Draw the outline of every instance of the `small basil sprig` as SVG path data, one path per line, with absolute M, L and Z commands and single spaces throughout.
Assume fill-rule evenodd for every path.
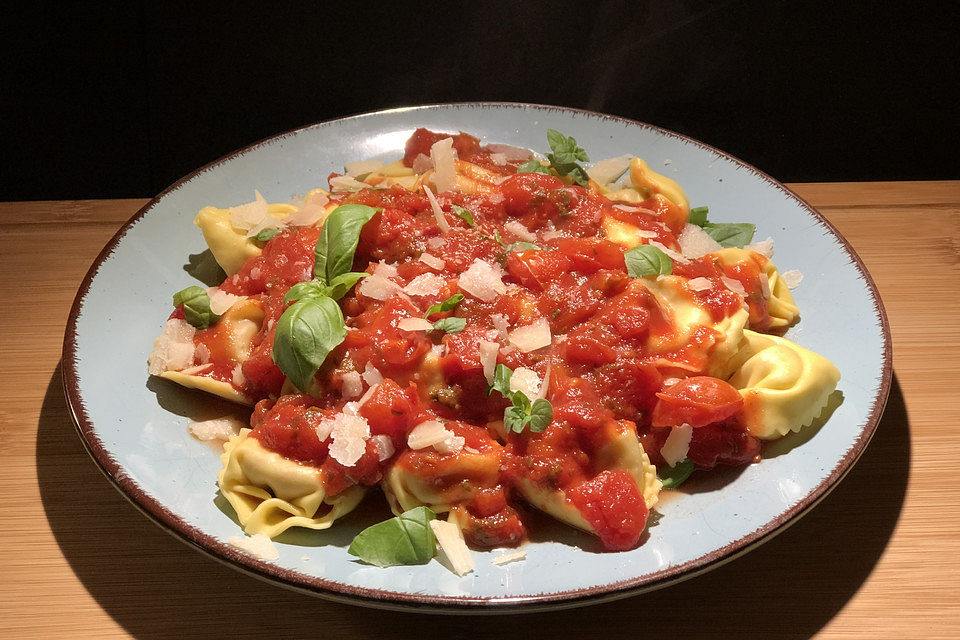
M 314 376 L 330 352 L 344 341 L 346 334 L 345 322 L 338 304 L 332 298 L 321 296 L 300 299 L 284 311 L 277 324 L 271 358 L 300 391 L 307 393 Z
M 220 320 L 220 316 L 211 311 L 209 293 L 203 288 L 195 285 L 186 288 L 174 294 L 173 299 L 174 307 L 182 304 L 186 321 L 195 328 L 201 330 L 206 329 Z
M 756 226 L 751 223 L 714 223 L 707 220 L 709 208 L 705 206 L 691 208 L 688 219 L 689 223 L 699 226 L 711 237 L 721 245 L 726 248 L 734 247 L 741 248 L 751 243 L 756 231 Z
M 456 333 L 463 330 L 466 326 L 466 319 L 457 317 L 447 317 L 434 322 L 433 327 L 430 331 L 443 331 L 447 333 Z M 449 312 L 453 310 L 464 298 L 463 294 L 457 293 L 440 303 L 435 304 L 428 308 L 424 316 L 425 319 L 429 320 L 431 315 Z
M 475 226 L 475 218 L 473 212 L 466 208 L 458 205 L 452 205 L 453 212 L 457 215 L 462 219 L 471 227 Z
M 510 400 L 512 404 L 504 410 L 504 425 L 508 432 L 521 433 L 528 425 L 531 432 L 538 433 L 544 431 L 552 420 L 552 404 L 542 397 L 531 402 L 524 392 L 510 390 L 510 381 L 512 377 L 513 371 L 504 365 L 498 364 L 495 369 L 493 381 L 488 390 L 488 395 L 494 391 L 498 392 L 506 399 Z
M 437 517 L 429 508 L 421 506 L 404 512 L 399 516 L 371 526 L 363 530 L 354 538 L 347 551 L 366 563 L 381 567 L 401 565 L 422 565 L 430 561 L 436 554 L 436 538 L 429 523 Z
M 499 233 L 496 229 L 494 232 L 494 240 L 499 243 L 504 250 L 505 253 L 517 252 L 531 250 L 542 250 L 542 247 L 530 242 L 523 241 L 519 241 L 512 243 L 505 243 Z
M 632 277 L 638 277 L 662 274 L 667 275 L 672 274 L 673 260 L 657 247 L 650 245 L 640 245 L 625 252 L 624 256 L 628 274 Z
M 351 271 L 361 229 L 379 210 L 375 208 L 358 204 L 347 204 L 339 206 L 331 212 L 323 224 L 315 251 L 314 277 L 329 286 L 336 277 Z
M 576 183 L 582 186 L 586 186 L 589 179 L 585 170 L 577 161 L 589 162 L 589 157 L 585 150 L 577 144 L 576 140 L 553 129 L 548 129 L 547 134 L 548 143 L 552 152 L 545 155 L 559 176 L 568 176 Z
M 288 303 L 302 298 L 326 296 L 338 300 L 344 297 L 349 290 L 361 279 L 370 274 L 359 272 L 349 272 L 335 277 L 328 286 L 316 280 L 312 280 L 299 283 L 290 288 L 283 300 Z
M 658 469 L 658 476 L 661 480 L 664 488 L 668 489 L 679 487 L 688 479 L 695 469 L 695 465 L 688 457 L 671 467 L 669 466 Z
M 532 159 L 520 164 L 517 168 L 517 173 L 538 173 L 547 175 L 551 175 L 549 167 L 544 166 L 537 159 Z
M 431 315 L 452 311 L 464 298 L 464 294 L 457 293 L 440 303 L 435 304 L 428 308 L 424 318 L 428 320 Z
M 264 243 L 268 241 L 278 234 L 280 230 L 277 228 L 267 228 L 262 230 L 254 236 L 255 240 Z
M 431 331 L 442 331 L 448 333 L 457 333 L 463 330 L 466 326 L 466 319 L 458 317 L 449 317 L 438 320 L 434 323 Z

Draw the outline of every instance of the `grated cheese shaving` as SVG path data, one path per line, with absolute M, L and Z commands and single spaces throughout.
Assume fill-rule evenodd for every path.
M 228 543 L 238 549 L 260 559 L 269 560 L 275 560 L 279 558 L 279 553 L 276 547 L 270 538 L 266 534 L 258 533 L 248 537 L 241 536 L 228 538 Z
M 419 260 L 434 269 L 439 270 L 437 271 L 443 270 L 446 264 L 444 260 L 438 257 L 432 255 L 429 253 L 425 252 L 419 256 Z
M 342 413 L 333 418 L 330 434 L 332 442 L 329 448 L 329 455 L 345 467 L 354 466 L 366 450 L 366 441 L 370 436 L 370 430 L 369 425 L 365 419 L 359 416 Z
M 356 192 L 369 187 L 368 185 L 355 179 L 355 178 L 348 175 L 336 176 L 330 179 L 329 182 L 332 192 L 338 193 L 345 192 Z
M 507 164 L 507 159 L 505 155 L 501 153 L 490 153 L 490 159 L 495 165 L 502 166 Z
M 535 234 L 530 231 L 522 224 L 519 221 L 511 220 L 504 224 L 504 229 L 515 235 L 517 237 L 522 241 L 533 242 L 537 239 Z
M 383 381 L 383 376 L 372 364 L 368 362 L 365 367 L 362 377 L 367 384 L 372 387 Z
M 493 381 L 500 345 L 496 342 L 484 341 L 480 341 L 479 344 L 480 361 L 482 365 L 485 377 L 488 382 Z
M 173 318 L 167 321 L 161 334 L 155 341 L 153 350 L 148 358 L 148 372 L 152 375 L 158 375 L 166 371 L 178 371 L 190 366 L 193 362 L 195 349 L 193 342 L 196 329 L 184 320 Z
M 234 386 L 238 388 L 242 388 L 246 382 L 245 377 L 243 373 L 241 364 L 237 364 L 232 372 L 232 382 Z
M 432 177 L 438 192 L 444 192 L 453 190 L 456 186 L 456 172 L 455 155 L 453 147 L 453 138 L 445 138 L 438 141 L 431 146 L 430 155 L 433 164 L 434 172 Z
M 354 178 L 368 174 L 375 171 L 383 166 L 383 162 L 379 160 L 367 160 L 363 161 L 349 162 L 344 165 L 344 169 L 347 175 Z
M 241 296 L 224 292 L 218 287 L 209 287 L 207 291 L 210 302 L 210 308 L 212 312 L 218 315 L 223 315 L 227 311 L 238 301 L 246 298 L 246 296 Z
M 727 289 L 744 297 L 746 297 L 747 293 L 742 283 L 737 280 L 728 277 L 722 274 L 721 280 Z
M 449 562 L 453 570 L 458 576 L 462 576 L 473 571 L 473 560 L 460 529 L 456 524 L 440 520 L 431 520 L 430 525 L 436 537 L 439 546 Z
M 789 270 L 782 273 L 781 276 L 784 282 L 790 290 L 797 288 L 803 279 L 803 276 L 801 272 L 797 270 Z
M 434 215 L 438 227 L 444 235 L 450 231 L 450 226 L 446 219 L 442 210 L 433 193 L 428 186 L 423 185 L 423 189 L 427 197 Z
M 750 244 L 745 245 L 744 249 L 750 250 L 761 254 L 769 259 L 773 257 L 774 253 L 774 240 L 769 236 L 766 240 Z
M 433 273 L 425 273 L 416 277 L 409 283 L 402 290 L 409 295 L 424 296 L 438 296 L 442 288 L 446 286 L 447 282 L 444 278 Z
M 468 269 L 461 274 L 458 283 L 459 288 L 465 292 L 485 302 L 491 302 L 498 296 L 506 292 L 506 286 L 502 280 L 502 270 L 480 259 L 475 259 Z
M 342 381 L 341 394 L 344 399 L 350 399 L 361 395 L 362 391 L 362 382 L 360 374 L 355 371 L 350 371 L 342 374 Z
M 527 353 L 551 345 L 552 339 L 549 323 L 545 319 L 541 318 L 529 325 L 523 326 L 516 329 L 509 334 L 509 341 L 521 351 Z
M 687 457 L 692 436 L 693 430 L 689 424 L 683 424 L 681 425 L 672 427 L 670 432 L 661 449 L 661 454 L 667 464 L 672 467 Z
M 413 160 L 412 167 L 413 171 L 418 174 L 423 174 L 433 168 L 433 161 L 426 155 L 421 153 Z
M 371 437 L 371 442 L 372 440 L 377 448 L 379 462 L 383 462 L 391 457 L 395 452 L 395 447 L 390 436 L 379 434 Z
M 702 291 L 707 290 L 712 288 L 713 284 L 708 278 L 702 277 L 698 277 L 692 279 L 687 282 L 689 288 L 694 291 Z
M 461 436 L 456 436 L 451 433 L 447 438 L 440 442 L 433 445 L 435 450 L 444 454 L 457 454 L 464 448 L 465 442 L 465 438 Z
M 516 367 L 510 380 L 510 391 L 521 391 L 529 399 L 534 399 L 538 397 L 541 387 L 541 381 L 539 376 L 534 370 L 524 367 Z
M 204 343 L 199 343 L 195 345 L 194 358 L 195 360 L 202 364 L 207 364 L 210 360 L 211 354 L 209 349 Z
M 610 158 L 598 161 L 590 167 L 586 169 L 587 175 L 598 184 L 603 185 L 613 182 L 628 170 L 631 158 L 628 154 L 623 156 Z
M 397 325 L 399 329 L 410 332 L 421 331 L 431 331 L 434 325 L 426 319 L 413 317 L 409 317 L 399 320 Z
M 523 549 L 516 550 L 505 553 L 494 558 L 491 562 L 495 565 L 503 565 L 512 562 L 520 561 L 525 559 L 527 552 Z
M 681 234 L 678 238 L 678 243 L 682 253 L 685 257 L 694 259 L 721 249 L 723 247 L 700 227 L 692 224 L 686 224 Z
M 240 429 L 247 426 L 244 422 L 231 416 L 201 421 L 191 421 L 188 427 L 190 434 L 195 438 L 202 441 L 211 441 L 215 440 L 224 442 L 228 441 L 230 437 L 236 435 Z
M 416 425 L 410 432 L 407 439 L 408 447 L 412 449 L 417 450 L 429 447 L 446 440 L 452 433 L 447 430 L 442 422 L 438 420 L 429 420 Z

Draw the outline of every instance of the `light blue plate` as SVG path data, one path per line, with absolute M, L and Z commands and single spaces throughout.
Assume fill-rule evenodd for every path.
M 711 568 L 771 537 L 821 499 L 855 463 L 876 428 L 891 382 L 889 330 L 877 291 L 859 258 L 834 228 L 789 190 L 759 171 L 702 143 L 641 123 L 583 111 L 531 105 L 481 103 L 417 107 L 355 116 L 309 126 L 262 141 L 210 164 L 170 187 L 135 215 L 110 242 L 88 272 L 74 303 L 65 339 L 63 371 L 67 396 L 86 448 L 116 486 L 145 513 L 189 543 L 238 568 L 288 587 L 327 597 L 376 606 L 462 611 L 502 611 L 576 605 L 614 598 L 668 584 Z M 494 552 L 474 552 L 476 571 L 461 579 L 435 561 L 423 566 L 380 569 L 359 564 L 345 550 L 352 536 L 374 516 L 353 514 L 327 532 L 292 534 L 278 541 L 279 560 L 261 561 L 241 553 L 225 542 L 241 533 L 214 482 L 220 465 L 216 451 L 188 435 L 188 416 L 217 413 L 224 405 L 162 381 L 147 381 L 146 358 L 170 311 L 172 293 L 196 282 L 185 270 L 189 255 L 204 252 L 204 241 L 191 219 L 205 205 L 227 206 L 250 200 L 255 187 L 269 200 L 283 201 L 326 183 L 327 175 L 349 161 L 371 158 L 397 159 L 411 131 L 420 126 L 442 131 L 469 131 L 485 140 L 544 150 L 546 129 L 553 128 L 575 137 L 595 159 L 635 153 L 684 187 L 693 205 L 709 205 L 712 220 L 756 222 L 758 239 L 774 237 L 779 268 L 801 270 L 805 279 L 794 293 L 803 318 L 786 336 L 834 361 L 842 373 L 842 402 L 822 428 L 767 449 L 765 460 L 740 472 L 726 472 L 684 494 L 666 495 L 646 543 L 631 552 L 600 553 L 587 536 L 562 532 L 563 542 L 539 541 L 529 544 L 526 560 L 501 566 L 491 564 Z

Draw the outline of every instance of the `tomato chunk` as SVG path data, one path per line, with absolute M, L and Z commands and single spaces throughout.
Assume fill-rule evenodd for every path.
M 739 393 L 732 385 L 716 378 L 705 376 L 698 376 L 684 379 L 656 395 L 658 399 L 652 414 L 652 423 L 653 427 L 677 426 L 685 423 L 695 428 L 724 420 L 736 414 L 743 407 L 743 400 Z
M 591 480 L 582 483 L 567 492 L 567 499 L 576 507 L 587 522 L 591 524 L 606 549 L 614 551 L 631 549 L 637 545 L 644 530 L 649 513 L 642 494 L 633 477 L 627 470 L 603 471 Z

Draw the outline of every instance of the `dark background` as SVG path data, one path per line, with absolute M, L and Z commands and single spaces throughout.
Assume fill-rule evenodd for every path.
M 630 117 L 681 132 L 725 150 L 785 181 L 817 181 L 960 178 L 955 149 L 960 138 L 954 89 L 960 68 L 957 22 L 947 3 L 797 2 L 668 0 L 659 2 L 376 3 L 183 3 L 151 2 L 52 4 L 34 3 L 2 18 L 0 121 L 3 200 L 149 196 L 199 166 L 252 141 L 311 122 L 381 108 L 446 101 L 522 101 L 580 107 Z

